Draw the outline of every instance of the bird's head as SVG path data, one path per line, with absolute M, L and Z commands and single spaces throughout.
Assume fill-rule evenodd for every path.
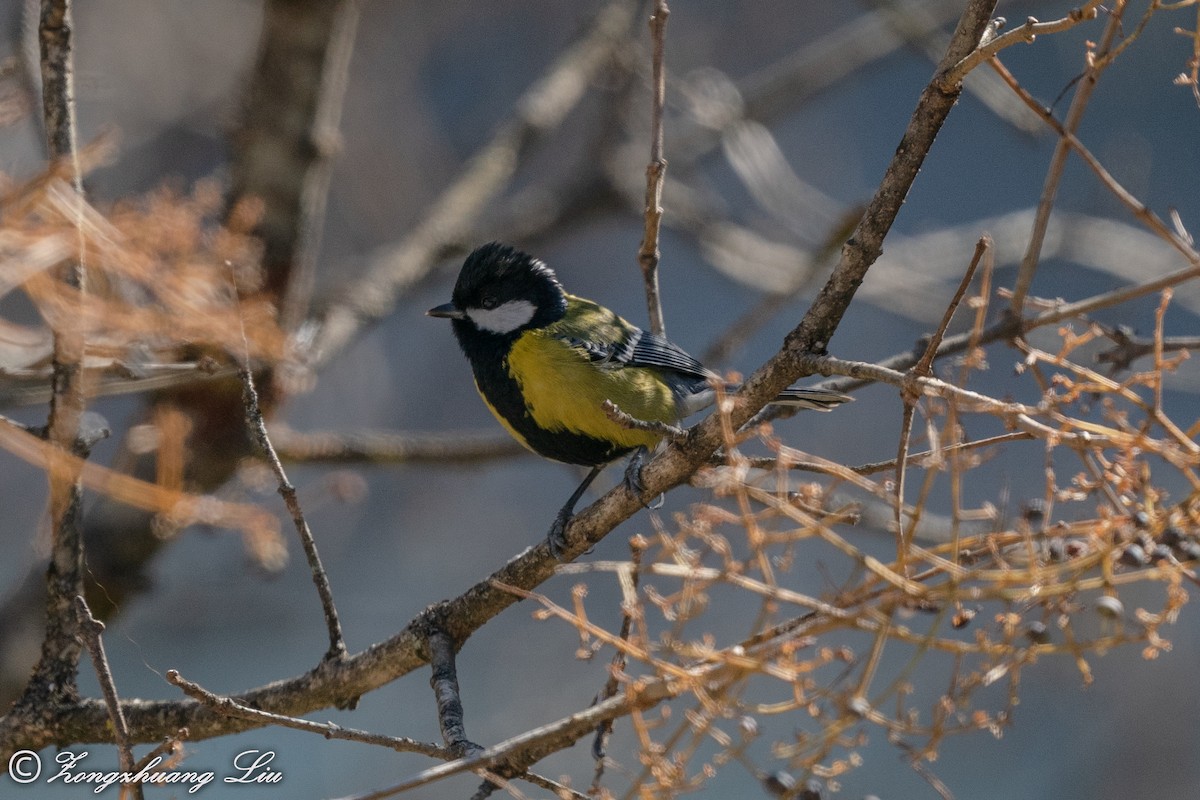
M 464 325 L 486 334 L 505 336 L 523 330 L 544 327 L 562 318 L 567 308 L 566 296 L 553 271 L 542 261 L 506 245 L 495 242 L 476 248 L 465 260 L 452 294 L 452 301 L 426 311 L 429 316 L 453 319 L 456 330 Z

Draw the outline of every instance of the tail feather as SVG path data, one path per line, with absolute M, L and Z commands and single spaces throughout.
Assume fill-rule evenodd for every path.
M 841 404 L 852 401 L 853 397 L 837 392 L 813 388 L 790 387 L 782 392 L 773 400 L 771 404 L 824 411 L 828 411 Z
M 828 411 L 841 404 L 852 401 L 853 397 L 837 392 L 814 388 L 788 387 L 770 403 L 798 409 L 812 409 L 822 411 Z M 677 410 L 681 419 L 685 418 L 706 408 L 714 402 L 716 394 L 710 385 L 706 386 L 698 383 L 698 385 L 687 386 L 681 385 L 682 391 L 678 391 L 676 395 Z M 727 383 L 724 388 L 727 393 L 732 394 L 740 388 L 740 384 Z

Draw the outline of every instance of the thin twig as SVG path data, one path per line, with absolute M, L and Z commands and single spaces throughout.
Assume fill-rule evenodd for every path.
M 925 762 L 927 758 L 916 751 L 909 745 L 901 740 L 897 739 L 897 746 L 909 754 L 907 762 L 912 769 L 929 784 L 942 800 L 955 800 L 954 795 L 947 785 L 939 778 Z
M 1026 252 L 1019 267 L 1012 294 L 1011 307 L 1012 313 L 1020 315 L 1035 274 L 1055 198 L 1071 146 L 1064 136 L 1059 138 L 1050 162 Z M 1082 119 L 1103 67 L 1100 59 L 1107 54 L 1120 28 L 1125 5 L 1125 0 L 1116 0 L 1099 46 L 1094 52 L 1089 51 L 1087 68 L 1077 90 L 1062 126 L 1063 131 L 1073 136 Z
M 656 0 L 655 9 L 649 23 L 652 41 L 652 77 L 653 91 L 651 125 L 651 144 L 650 161 L 646 170 L 646 189 L 644 215 L 644 235 L 638 255 L 645 286 L 651 333 L 665 337 L 665 327 L 659 291 L 658 270 L 660 256 L 659 235 L 663 213 L 662 196 L 667 165 L 663 150 L 663 118 L 665 102 L 665 72 L 664 59 L 666 22 L 670 12 L 665 0 Z
M 155 760 L 168 754 L 177 755 L 180 751 L 181 743 L 189 738 L 187 728 L 182 728 L 174 734 L 165 738 L 162 742 L 150 751 L 133 765 L 133 771 L 136 773 L 156 763 Z
M 910 466 L 927 467 L 939 461 L 943 454 L 953 452 L 956 448 L 969 449 L 1000 443 L 1011 439 L 1028 439 L 1033 437 L 1023 431 L 1018 433 L 1000 435 L 986 439 L 949 446 L 908 455 L 907 460 Z M 770 456 L 743 456 L 744 466 L 755 469 L 776 470 L 780 468 L 781 463 L 788 471 L 829 473 L 828 461 L 798 460 L 789 455 L 786 459 Z M 879 472 L 896 470 L 896 459 L 889 459 L 885 461 L 873 462 L 857 466 L 840 468 L 863 475 L 869 475 Z M 728 459 L 723 451 L 717 451 L 708 463 L 713 467 L 729 467 Z M 856 385 L 866 385 L 872 381 L 856 381 Z
M 91 611 L 82 595 L 77 595 L 74 602 L 82 637 L 90 655 L 113 726 L 114 736 L 118 750 L 118 760 L 122 773 L 131 775 L 136 772 L 128 728 L 104 648 L 101 635 L 105 628 L 104 624 L 93 617 Z M 139 800 L 144 796 L 140 781 L 131 784 L 123 784 L 123 789 L 130 789 L 135 800 Z
M 549 779 L 531 772 L 527 772 L 519 777 L 527 782 L 551 792 L 555 798 L 561 798 L 561 800 L 589 800 L 589 795 L 583 794 L 560 782 Z
M 1000 61 L 993 59 L 989 63 L 1017 95 L 1060 137 L 1060 141 L 1070 146 L 1096 175 L 1104 186 L 1139 220 L 1183 255 L 1191 263 L 1191 268 L 1144 283 L 1096 296 L 1091 301 L 1081 301 L 1063 307 L 1069 309 L 1068 316 L 1085 313 L 1110 302 L 1113 304 L 1154 292 L 1200 273 L 1200 256 L 1191 240 L 1165 223 L 1112 176 L 1078 138 L 1053 116 L 1051 112 L 1028 93 Z M 1095 305 L 1098 299 L 1101 305 Z
M 687 434 L 686 430 L 663 422 L 638 419 L 620 409 L 616 404 L 609 400 L 605 400 L 601 405 L 601 409 L 610 420 L 625 428 L 632 430 L 639 430 L 659 434 L 672 441 L 681 440 L 685 438 Z
M 1028 431 L 1017 431 L 971 441 L 958 443 L 914 454 L 909 454 L 907 458 L 909 465 L 921 468 L 930 467 L 942 462 L 946 457 L 954 454 L 992 446 L 1013 441 L 1028 440 L 1035 438 Z M 863 476 L 896 469 L 896 460 L 889 460 L 848 467 L 851 471 Z M 820 465 L 813 463 L 814 469 L 824 471 Z M 752 459 L 752 465 L 765 467 L 769 465 L 755 463 Z M 774 459 L 765 459 L 766 462 Z
M 648 681 L 639 691 L 615 697 L 553 722 L 527 731 L 483 750 L 471 756 L 427 769 L 400 783 L 380 791 L 344 798 L 340 800 L 380 800 L 438 781 L 455 774 L 487 768 L 515 754 L 544 751 L 549 752 L 563 749 L 592 732 L 605 720 L 627 715 L 631 710 L 649 708 L 681 691 L 682 684 L 669 685 L 665 680 Z
M 876 364 L 851 361 L 825 356 L 806 356 L 803 361 L 813 374 L 839 375 L 881 382 L 901 388 L 907 383 L 923 395 L 936 396 L 954 400 L 969 408 L 1002 415 L 1029 414 L 1036 413 L 1036 408 L 1025 404 L 1001 401 L 986 395 L 964 389 L 932 377 L 914 378 L 898 371 Z
M 1061 32 L 1069 29 L 1086 20 L 1095 19 L 1101 6 L 1101 0 L 1089 0 L 1085 4 L 1069 11 L 1065 17 L 1053 21 L 1041 22 L 1030 16 L 1022 25 L 982 43 L 978 48 L 952 68 L 944 77 L 946 85 L 952 85 L 964 79 L 972 70 L 1004 49 L 1019 43 L 1033 43 L 1038 35 Z
M 915 516 L 910 525 L 906 526 L 903 519 L 904 490 L 911 430 L 918 394 L 906 388 L 901 391 L 903 406 L 901 431 L 896 460 L 896 481 L 894 511 L 896 528 L 898 569 L 906 574 L 908 545 L 917 523 Z M 973 256 L 955 293 L 948 305 L 939 324 L 930 338 L 923 354 L 918 362 L 910 369 L 909 374 L 916 378 L 930 377 L 932 370 L 932 365 L 950 324 L 972 280 L 982 257 L 991 248 L 991 239 L 985 234 L 977 243 Z
M 83 486 L 125 505 L 164 516 L 178 524 L 205 524 L 243 530 L 247 536 L 274 540 L 278 538 L 278 522 L 274 516 L 254 505 L 227 501 L 212 495 L 194 495 L 174 490 L 124 474 L 77 456 L 56 452 L 51 444 L 29 432 L 26 427 L 0 416 L 0 443 L 4 450 L 40 468 L 48 470 L 60 461 L 79 469 Z M 109 434 L 103 427 L 84 431 L 83 444 L 88 447 Z
M 1154 380 L 1153 384 L 1154 396 L 1152 416 L 1176 441 L 1179 445 L 1187 449 L 1194 455 L 1200 454 L 1200 447 L 1164 413 L 1162 405 L 1163 378 L 1166 367 L 1164 359 L 1164 342 L 1163 329 L 1166 312 L 1173 295 L 1173 290 L 1169 288 L 1163 290 L 1161 299 L 1155 315 L 1155 336 L 1156 346 L 1154 352 Z
M 347 651 L 330 585 L 310 529 L 299 502 L 295 487 L 291 484 L 270 440 L 260 406 L 251 371 L 247 366 L 239 369 L 243 387 L 243 399 L 247 425 L 278 481 L 278 490 L 291 516 L 310 568 L 312 578 L 319 595 L 327 628 L 329 647 L 324 657 L 325 661 L 338 661 L 345 658 Z
M 933 21 L 933 10 L 928 2 L 902 2 L 898 0 L 868 0 L 867 5 L 877 8 L 893 28 L 907 39 L 913 48 L 923 51 L 935 64 L 944 51 L 948 36 Z M 1038 123 L 1027 110 L 1014 100 L 995 77 L 985 72 L 973 69 L 960 75 L 949 76 L 944 82 L 947 86 L 961 81 L 966 92 L 980 101 L 994 114 L 1020 132 L 1028 134 L 1036 132 Z M 1001 16 L 992 20 L 981 38 L 981 48 L 995 39 L 1007 21 Z
M 166 680 L 181 689 L 185 694 L 222 715 L 248 720 L 263 725 L 275 725 L 316 734 L 328 739 L 344 740 L 385 747 L 400 752 L 414 752 L 444 760 L 454 759 L 457 755 L 449 749 L 438 745 L 402 737 L 394 737 L 348 728 L 332 723 L 322 723 L 269 712 L 247 706 L 229 697 L 217 695 L 182 677 L 177 670 L 166 671 Z
M 1200 254 L 1193 250 L 1190 244 L 1168 228 L 1113 179 L 1073 137 L 1068 137 L 1085 161 L 1096 170 L 1106 186 L 1135 211 L 1136 216 L 1156 233 L 1164 238 L 1188 259 L 1189 266 L 1144 282 L 1089 296 L 1076 301 L 1054 304 L 1050 309 L 1026 318 L 1003 316 L 983 330 L 973 330 L 945 338 L 937 352 L 938 359 L 969 349 L 1016 337 L 1040 328 L 1061 323 L 1066 320 L 1080 318 L 1089 313 L 1121 304 L 1200 277 Z M 877 366 L 893 370 L 907 369 L 919 359 L 926 349 L 922 344 L 916 348 L 896 353 L 877 362 Z M 871 383 L 871 379 L 861 376 L 850 379 L 822 383 L 819 387 L 841 392 L 853 391 Z
M 630 541 L 630 568 L 620 573 L 623 599 L 622 604 L 622 622 L 618 636 L 622 642 L 629 642 L 635 612 L 640 613 L 637 591 L 642 560 L 647 544 L 641 537 L 636 537 Z M 592 748 L 592 756 L 596 763 L 590 792 L 590 796 L 600 796 L 607 754 L 607 744 L 613 729 L 613 720 L 606 720 L 598 726 Z M 603 688 L 593 702 L 598 703 L 615 697 L 620 686 L 620 677 L 626 666 L 625 648 L 617 647 L 609 667 L 609 676 Z
M 1200 349 L 1200 336 L 1163 336 L 1145 337 L 1121 326 L 1113 327 L 1094 322 L 1114 344 L 1109 348 L 1096 354 L 1096 362 L 1110 364 L 1110 375 L 1129 369 L 1134 361 L 1145 356 L 1154 354 L 1159 349 L 1162 353 Z
M 432 630 L 428 636 L 429 660 L 431 671 L 430 684 L 435 696 L 440 730 L 446 747 L 460 756 L 469 755 L 482 749 L 467 738 L 464 723 L 464 712 L 457 677 L 454 642 L 441 630 Z

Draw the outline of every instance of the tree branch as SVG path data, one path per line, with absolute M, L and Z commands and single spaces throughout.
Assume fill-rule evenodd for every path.
M 337 661 L 345 657 L 347 650 L 327 574 L 321 561 L 316 544 L 298 499 L 295 487 L 291 484 L 268 435 L 252 374 L 248 366 L 239 370 L 243 386 L 243 400 L 246 423 L 278 482 L 278 491 L 287 507 L 308 562 L 312 578 L 319 596 L 326 624 L 329 643 L 324 659 Z
M 1012 314 L 1021 315 L 1024 302 L 1034 278 L 1054 201 L 1071 144 L 1065 138 L 1067 134 L 1073 136 L 1080 123 L 1104 65 L 1101 59 L 1109 50 L 1120 29 L 1125 5 L 1124 0 L 1116 0 L 1098 50 L 1089 52 L 1088 62 L 1062 126 L 1062 133 L 1051 158 L 1026 252 L 1019 267 L 1011 300 Z
M 80 323 L 86 287 L 81 209 L 77 211 L 78 249 L 74 258 L 58 271 L 62 305 L 45 311 L 53 333 L 52 392 L 46 437 L 54 447 L 48 471 L 52 535 L 51 556 L 46 578 L 45 631 L 40 658 L 20 703 L 37 705 L 75 696 L 80 645 L 76 638 L 79 623 L 73 607 L 74 599 L 83 593 L 83 549 L 81 515 L 82 489 L 80 481 L 81 463 L 69 455 L 85 456 L 90 447 L 81 440 L 80 422 L 85 406 L 83 379 L 84 338 Z M 69 163 L 73 202 L 82 199 L 82 180 L 77 157 L 72 52 L 72 20 L 69 0 L 43 0 L 39 25 L 44 116 L 50 160 Z
M 264 200 L 264 213 L 256 231 L 264 243 L 263 263 L 267 292 L 280 302 L 282 327 L 290 331 L 306 314 L 314 280 L 333 159 L 339 148 L 341 111 L 358 20 L 358 0 L 271 0 L 264 5 L 263 28 L 255 66 L 251 72 L 239 126 L 232 137 L 235 150 L 231 166 L 230 210 L 245 198 L 256 197 Z
M 79 620 L 83 639 L 89 651 L 114 730 L 114 736 L 118 749 L 119 765 L 123 773 L 132 774 L 136 773 L 127 724 L 122 711 L 114 680 L 105 652 L 101 636 L 105 626 L 93 617 L 84 598 L 80 595 L 75 597 L 75 607 Z M 127 786 L 132 792 L 134 800 L 141 800 L 143 793 L 141 784 L 137 782 Z
M 482 749 L 467 738 L 465 730 L 464 713 L 457 677 L 454 642 L 441 630 L 432 630 L 428 637 L 431 671 L 430 684 L 435 696 L 439 723 L 444 743 L 448 749 L 461 755 L 469 755 Z
M 184 678 L 175 670 L 168 670 L 165 675 L 168 682 L 180 688 L 186 695 L 225 716 L 239 718 L 265 725 L 275 725 L 316 734 L 328 739 L 346 740 L 390 748 L 397 752 L 414 752 L 449 761 L 458 756 L 444 747 L 403 737 L 393 737 L 347 728 L 331 723 L 321 723 L 268 712 L 246 706 L 230 698 L 217 695 Z
M 651 144 L 650 161 L 647 167 L 644 218 L 644 233 L 638 256 L 644 280 L 650 328 L 653 334 L 666 336 L 659 288 L 658 271 L 660 256 L 659 235 L 663 213 L 662 198 L 667 163 L 664 157 L 663 117 L 665 102 L 665 69 L 664 60 L 666 23 L 670 12 L 666 0 L 656 0 L 655 9 L 649 23 L 652 42 L 652 83 Z
M 1038 35 L 1061 32 L 1069 29 L 1083 21 L 1095 19 L 1101 6 L 1101 0 L 1089 0 L 1081 6 L 1071 10 L 1062 18 L 1043 23 L 1032 17 L 1028 17 L 1022 25 L 987 41 L 957 64 L 944 77 L 945 84 L 951 85 L 963 80 L 972 70 L 1004 49 L 1019 43 L 1033 43 Z

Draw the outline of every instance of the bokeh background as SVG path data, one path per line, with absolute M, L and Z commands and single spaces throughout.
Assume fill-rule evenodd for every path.
M 670 337 L 700 355 L 783 279 L 770 266 L 797 253 L 818 253 L 840 217 L 871 197 L 933 66 L 921 42 L 894 42 L 897 21 L 932 13 L 949 32 L 961 3 L 695 0 L 673 4 L 668 31 L 667 159 L 688 188 L 667 186 L 661 282 Z M 514 102 L 588 25 L 601 2 L 539 0 L 405 4 L 378 0 L 362 4 L 319 260 L 317 304 L 326 303 L 401 239 L 512 112 Z M 540 536 L 578 476 L 561 465 L 520 457 L 473 466 L 288 467 L 308 509 L 352 651 L 392 635 L 427 604 L 457 594 Z M 997 741 L 982 733 L 948 739 L 932 769 L 957 797 L 1080 799 L 1192 796 L 1200 782 L 1195 664 L 1200 656 L 1200 622 L 1189 609 L 1168 633 L 1175 649 L 1149 662 L 1134 647 L 1091 659 L 1096 681 L 1087 689 L 1070 659 L 1048 659 L 1025 671 L 1014 721 Z M 109 130 L 120 137 L 117 160 L 88 179 L 98 206 L 175 180 L 177 186 L 224 174 L 243 81 L 252 64 L 262 15 L 259 3 L 240 0 L 90 0 L 75 5 L 80 135 L 85 141 Z M 938 319 L 981 232 L 997 239 L 999 285 L 1010 285 L 1054 143 L 1049 133 L 966 94 L 945 125 L 872 275 L 829 348 L 840 357 L 871 361 L 907 348 Z M 308 670 L 325 647 L 320 608 L 298 548 L 281 574 L 267 575 L 250 563 L 239 538 L 224 531 L 190 530 L 160 554 L 147 592 L 129 601 L 109 627 L 106 642 L 118 689 L 126 697 L 175 698 L 162 673 L 171 668 L 215 691 L 229 693 Z M 643 220 L 615 184 L 639 194 L 648 153 L 645 37 L 640 24 L 627 56 L 638 69 L 619 127 L 596 131 L 620 87 L 599 81 L 581 107 L 534 149 L 508 192 L 477 224 L 478 241 L 507 237 L 567 193 L 575 204 L 557 224 L 514 241 L 550 262 L 570 291 L 597 299 L 640 324 L 646 319 L 636 256 Z M 450 256 L 278 414 L 296 430 L 495 431 L 447 326 L 422 312 L 447 299 L 461 256 Z M 1156 18 L 1101 82 L 1078 135 L 1125 186 L 1163 217 L 1171 207 L 1193 229 L 1200 216 L 1200 111 L 1190 91 L 1171 82 L 1186 69 L 1192 42 L 1171 29 L 1196 25 L 1194 9 Z M 470 737 L 487 745 L 585 706 L 604 681 L 607 651 L 589 663 L 575 659 L 576 635 L 565 623 L 533 620 L 528 604 L 518 604 L 472 637 L 458 661 Z M 1132 220 L 1077 160 L 1070 161 L 1059 195 L 1057 225 L 1034 294 L 1075 299 L 1183 264 Z M 243 749 L 273 750 L 285 781 L 278 787 L 207 787 L 205 796 L 322 798 L 385 786 L 428 765 L 427 759 L 275 729 L 189 744 L 187 767 L 223 769 Z M 853 464 L 894 457 L 901 407 L 893 390 L 874 386 L 847 409 L 780 422 L 779 434 L 812 452 Z M 749 88 L 797 54 L 831 59 L 823 85 L 794 87 L 759 115 L 766 132 L 690 157 L 681 149 L 704 137 L 694 118 L 732 87 Z M 1 452 L 0 588 L 12 586 L 45 554 L 44 476 Z M 1101 21 L 1006 51 L 1004 61 L 1027 88 L 1061 114 Z M 416 673 L 363 698 L 358 711 L 313 714 L 358 728 L 436 741 L 437 721 L 425 674 Z M 842 797 L 934 797 L 936 793 L 877 729 L 859 751 L 864 764 L 840 779 Z M 1023 499 L 1041 495 L 1042 451 L 1033 444 L 986 465 L 968 482 L 969 504 L 992 501 L 1015 515 Z M 807 306 L 803 290 L 714 366 L 750 371 L 773 352 Z M 40 131 L 25 123 L 0 130 L 2 170 L 18 178 L 42 168 Z M 731 764 L 703 790 L 711 797 L 757 797 L 764 792 L 742 767 Z M 778 249 L 743 253 L 714 235 L 704 215 L 734 221 Z M 601 575 L 587 578 L 595 621 L 615 627 L 620 617 L 615 582 Z M 629 535 L 651 532 L 650 511 L 623 524 L 588 559 L 623 558 Z M 589 748 L 582 744 L 539 765 L 544 774 L 590 778 Z M 1072 3 L 1002 1 L 997 12 L 1015 21 L 1063 16 Z M 1185 364 L 1167 395 L 1168 409 L 1194 419 L 1196 372 Z M 0 4 L 12 53 L 32 45 L 22 2 Z M 1195 290 L 1182 290 L 1166 321 L 1169 335 L 1195 332 Z M 1019 354 L 997 346 L 980 387 L 1005 387 Z M 0 777 L 2 797 L 83 797 L 87 788 L 17 787 Z M 1156 297 L 1102 319 L 1150 331 Z M 469 796 L 479 781 L 467 776 L 413 792 L 412 797 Z M 93 406 L 120 431 L 136 401 L 99 399 Z M 867 14 L 880 14 L 879 34 L 826 45 Z M 801 591 L 820 593 L 829 577 L 814 563 L 796 573 Z M 629 726 L 621 720 L 612 741 L 613 755 L 633 769 Z M 652 513 L 665 520 L 700 496 L 685 488 Z M 364 497 L 341 503 L 330 482 L 361 479 Z M 872 54 L 844 77 L 831 65 L 858 47 Z M 607 190 L 569 194 L 575 180 L 610 175 Z M 891 548 L 887 534 L 864 525 L 855 543 Z M 562 601 L 579 578 L 564 576 L 543 588 Z M 44 407 L 3 409 L 24 423 L 44 420 Z M 814 194 L 798 190 L 777 167 L 779 156 Z M 110 748 L 88 745 L 94 762 L 116 763 Z M 756 163 L 778 181 L 748 181 Z M 112 458 L 112 441 L 97 447 L 97 460 Z

